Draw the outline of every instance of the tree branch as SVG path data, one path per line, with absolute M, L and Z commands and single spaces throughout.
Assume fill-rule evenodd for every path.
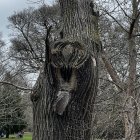
M 140 35 L 140 34 L 136 34 L 131 37 L 139 37 Z
M 0 81 L 0 84 L 3 84 L 10 85 L 18 89 L 22 90 L 31 91 L 32 89 L 31 88 L 27 88 L 16 85 L 6 81 Z
M 129 33 L 127 29 L 124 28 L 121 24 L 120 22 L 119 24 L 119 21 L 106 10 L 103 10 L 117 23 L 125 32 Z
M 130 23 L 129 35 L 129 39 L 132 37 L 134 28 L 135 26 L 135 24 L 140 14 L 140 13 L 139 11 L 135 19 L 133 19 L 131 25 Z
M 117 87 L 118 87 L 123 90 L 123 84 L 120 79 L 117 73 L 109 61 L 107 56 L 104 50 L 102 50 L 101 56 L 103 63 L 104 63 L 107 70 L 111 78 Z
M 125 16 L 126 16 L 131 19 L 130 15 L 129 17 L 128 15 L 122 7 L 118 0 L 116 0 L 117 3 L 123 12 Z

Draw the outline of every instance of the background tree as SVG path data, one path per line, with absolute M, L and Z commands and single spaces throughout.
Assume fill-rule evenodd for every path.
M 126 52 L 122 51 L 123 50 L 125 49 L 121 49 L 121 58 L 124 55 L 126 59 L 125 61 L 124 57 L 121 61 L 119 65 L 115 63 L 110 63 L 110 62 L 106 55 L 104 51 L 103 50 L 102 57 L 103 61 L 112 79 L 112 80 L 116 85 L 116 86 L 120 88 L 123 94 L 123 104 L 124 102 L 123 109 L 123 114 L 125 126 L 125 138 L 128 139 L 134 140 L 135 139 L 139 139 L 139 137 L 137 125 L 139 121 L 138 120 L 138 101 L 139 99 L 138 94 L 136 89 L 138 82 L 137 83 L 138 66 L 137 59 L 138 59 L 137 55 L 139 51 L 137 43 L 138 42 L 139 34 L 139 16 L 140 18 L 139 3 L 140 1 L 135 0 L 129 1 L 121 1 L 115 0 L 115 6 L 109 11 L 104 8 L 103 9 L 107 14 L 110 17 L 116 22 L 115 25 L 121 32 L 124 32 L 122 38 L 124 38 L 124 43 L 125 43 L 124 47 L 126 47 Z M 118 67 L 122 62 L 124 70 L 120 69 L 120 71 L 118 71 Z M 120 48 L 119 44 L 117 48 Z M 115 59 L 118 61 L 120 59 Z M 128 11 L 128 7 L 129 5 L 129 9 Z M 124 20 L 120 19 L 123 18 Z M 123 55 L 122 56 L 122 52 L 123 52 Z M 116 65 L 117 67 L 114 66 Z
M 12 133 L 14 133 L 24 129 L 25 128 L 27 124 L 25 120 L 24 109 L 25 111 L 25 104 L 22 104 L 21 102 L 22 98 L 21 96 L 21 92 L 16 89 L 15 87 L 8 85 L 1 85 L 0 88 L 0 112 L 1 110 L 0 117 L 0 123 L 1 129 L 3 129 L 6 133 L 6 138 L 9 138 L 9 134 Z M 13 78 L 13 77 L 8 71 L 4 76 L 4 81 L 8 81 L 16 83 L 22 82 L 18 80 L 20 79 Z
M 22 104 L 26 105 L 26 108 L 24 112 L 25 116 L 24 120 L 28 123 L 27 124 L 26 131 L 31 132 L 33 131 L 33 114 L 32 107 L 32 103 L 30 99 L 30 95 L 29 91 L 24 91 L 24 94 L 22 96 Z
M 58 29 L 58 24 L 59 20 L 58 16 L 59 10 L 58 12 L 58 8 L 55 4 L 53 7 L 46 6 L 44 5 L 40 7 L 40 8 L 36 10 L 32 8 L 24 10 L 24 11 L 17 13 L 16 13 L 10 17 L 9 18 L 10 23 L 10 28 L 14 29 L 16 31 L 15 34 L 15 38 L 11 39 L 12 46 L 10 52 L 11 57 L 12 55 L 12 60 L 14 60 L 24 66 L 23 70 L 30 73 L 38 71 L 44 62 L 45 60 L 45 49 L 46 43 L 47 31 L 51 25 L 52 29 L 50 41 L 52 41 L 54 37 L 55 38 L 56 38 L 56 34 L 54 34 L 54 30 Z

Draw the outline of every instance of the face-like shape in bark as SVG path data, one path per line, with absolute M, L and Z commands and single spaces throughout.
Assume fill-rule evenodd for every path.
M 76 69 L 80 67 L 81 67 L 88 57 L 88 53 L 86 47 L 78 42 L 72 42 L 66 41 L 64 42 L 57 42 L 53 47 L 51 50 L 52 58 L 51 56 L 52 60 L 52 62 L 51 60 L 53 66 L 57 68 L 66 67 L 72 68 L 76 68 Z
M 56 100 L 54 104 L 54 110 L 60 115 L 62 115 L 65 110 L 65 109 L 71 98 L 71 92 L 75 90 L 76 88 L 77 83 L 76 76 L 76 69 L 77 69 L 82 66 L 87 59 L 88 58 L 88 54 L 86 48 L 78 42 L 72 42 L 67 41 L 63 42 L 57 42 L 53 47 L 51 50 L 51 63 L 57 70 L 57 76 L 59 83 L 59 90 L 56 96 Z

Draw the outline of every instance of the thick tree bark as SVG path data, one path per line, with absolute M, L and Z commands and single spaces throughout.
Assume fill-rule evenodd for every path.
M 50 62 L 41 70 L 40 75 L 35 86 L 31 95 L 31 97 L 33 104 L 33 140 L 93 140 L 92 131 L 94 108 L 93 108 L 96 95 L 97 91 L 98 81 L 98 56 L 99 46 L 98 23 L 97 25 L 98 17 L 98 13 L 93 12 L 93 3 L 89 0 L 60 0 L 60 5 L 62 17 L 62 30 L 63 38 L 54 43 L 54 45 L 52 46 Z M 63 95 L 60 100 L 58 95 Z M 61 94 L 65 91 L 66 95 Z M 69 53 L 72 51 L 74 53 Z

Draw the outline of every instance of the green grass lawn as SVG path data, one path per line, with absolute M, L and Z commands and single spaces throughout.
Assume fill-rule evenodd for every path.
M 22 137 L 24 138 L 16 138 L 16 135 L 10 135 L 10 138 L 8 139 L 4 138 L 0 139 L 1 140 L 32 140 L 32 134 L 28 132 L 25 132 L 24 136 Z

